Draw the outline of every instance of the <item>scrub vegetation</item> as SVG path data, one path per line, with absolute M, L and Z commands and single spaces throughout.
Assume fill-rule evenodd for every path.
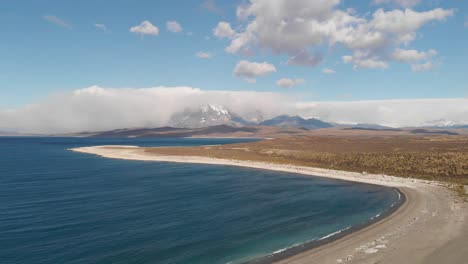
M 147 148 L 146 151 L 157 154 L 170 155 L 204 156 L 218 158 L 268 162 L 272 163 L 298 165 L 376 174 L 382 174 L 431 180 L 453 183 L 459 185 L 468 185 L 468 136 L 364 136 L 360 135 L 334 136 L 319 135 L 321 136 L 291 136 L 256 142 L 216 146 L 165 148 Z

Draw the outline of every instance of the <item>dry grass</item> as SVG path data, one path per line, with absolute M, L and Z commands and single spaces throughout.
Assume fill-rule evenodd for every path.
M 177 155 L 204 156 L 217 158 L 259 161 L 283 164 L 290 164 L 350 171 L 374 173 L 441 181 L 464 185 L 468 185 L 468 136 L 344 136 L 339 136 L 295 136 L 257 142 L 218 146 L 202 147 L 162 148 L 146 148 L 147 152 L 166 155 Z

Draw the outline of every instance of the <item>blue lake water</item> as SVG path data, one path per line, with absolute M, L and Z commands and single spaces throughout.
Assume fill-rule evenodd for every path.
M 34 264 L 47 263 L 169 263 L 174 264 L 241 263 L 301 243 L 317 239 L 350 226 L 366 222 L 376 215 L 389 209 L 399 196 L 394 190 L 371 185 L 353 183 L 286 173 L 237 167 L 116 160 L 68 151 L 71 147 L 97 145 L 182 146 L 233 143 L 247 141 L 239 139 L 96 139 L 74 138 L 0 138 L 0 264 L 16 263 Z

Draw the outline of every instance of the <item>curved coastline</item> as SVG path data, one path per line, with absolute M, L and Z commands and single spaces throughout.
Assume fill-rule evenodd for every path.
M 403 191 L 402 191 L 397 188 L 392 188 L 400 195 L 398 200 L 389 208 L 385 211 L 374 217 L 365 222 L 342 229 L 318 239 L 312 240 L 301 244 L 295 245 L 280 251 L 245 262 L 244 264 L 265 264 L 277 262 L 288 259 L 301 253 L 315 249 L 343 238 L 354 233 L 372 225 L 388 217 L 399 210 L 401 206 L 405 205 L 406 200 L 406 196 Z
M 109 158 L 132 160 L 207 164 L 237 166 L 280 171 L 305 175 L 378 185 L 395 188 L 401 196 L 400 202 L 374 219 L 332 235 L 302 244 L 262 257 L 252 260 L 246 263 L 374 263 L 378 262 L 389 263 L 435 263 L 432 259 L 444 259 L 444 254 L 452 258 L 453 252 L 449 250 L 439 250 L 458 240 L 462 249 L 467 243 L 465 239 L 468 229 L 465 219 L 468 211 L 466 205 L 458 203 L 448 190 L 439 183 L 435 182 L 396 177 L 384 175 L 375 175 L 298 166 L 273 164 L 251 161 L 225 160 L 205 157 L 185 156 L 165 156 L 146 153 L 144 148 L 133 146 L 96 146 L 71 149 L 76 152 L 91 154 Z M 456 261 L 462 260 L 466 261 L 468 256 L 462 253 Z

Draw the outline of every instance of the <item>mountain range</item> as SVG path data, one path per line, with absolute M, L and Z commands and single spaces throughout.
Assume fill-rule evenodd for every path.
M 222 125 L 226 125 L 235 127 L 246 126 L 271 126 L 287 128 L 318 129 L 336 127 L 338 128 L 380 130 L 398 130 L 396 128 L 374 124 L 358 123 L 360 124 L 344 124 L 327 122 L 314 118 L 304 118 L 300 116 L 281 115 L 270 119 L 264 119 L 264 114 L 259 111 L 246 114 L 242 116 L 235 113 L 223 105 L 208 104 L 195 108 L 185 109 L 184 111 L 174 114 L 169 122 L 169 126 L 179 128 L 199 128 Z M 419 128 L 450 129 L 459 129 L 468 128 L 468 123 L 461 123 L 443 119 L 439 119 L 423 123 L 414 127 Z
M 289 128 L 298 128 L 313 129 L 328 128 L 333 127 L 333 125 L 314 118 L 306 119 L 299 116 L 294 116 L 282 115 L 272 119 L 266 120 L 260 123 L 259 125 L 266 126 L 275 126 Z
M 232 112 L 224 106 L 208 104 L 209 105 L 203 105 L 196 109 L 185 109 L 183 112 L 174 114 L 169 122 L 170 126 L 178 128 L 200 128 L 205 127 L 222 125 L 237 126 L 244 126 L 250 123 L 238 115 Z
M 180 112 L 173 114 L 167 126 L 154 128 L 125 128 L 106 131 L 94 132 L 83 132 L 53 135 L 52 136 L 105 137 L 196 137 L 212 135 L 217 136 L 252 137 L 267 137 L 273 135 L 282 135 L 301 134 L 311 130 L 330 128 L 341 130 L 393 132 L 408 132 L 412 134 L 450 134 L 457 133 L 457 131 L 444 131 L 448 129 L 467 129 L 468 125 L 445 120 L 437 120 L 429 122 L 410 128 L 395 128 L 374 124 L 352 124 L 330 123 L 314 118 L 305 118 L 298 116 L 282 115 L 269 119 L 264 120 L 264 113 L 257 111 L 241 115 L 236 114 L 225 106 L 212 104 L 208 104 L 193 108 L 188 108 Z M 37 135 L 17 133 L 10 131 L 0 131 L 0 136 L 42 136 Z M 427 131 L 425 128 L 432 129 Z
M 459 129 L 468 128 L 468 122 L 461 123 L 459 122 L 455 122 L 450 120 L 442 119 L 437 119 L 439 120 L 435 120 L 423 123 L 418 127 L 433 128 L 452 128 Z
M 333 125 L 314 118 L 306 119 L 296 115 L 297 116 L 282 115 L 265 121 L 261 112 L 257 112 L 249 115 L 249 121 L 225 107 L 220 105 L 201 105 L 198 109 L 187 109 L 182 112 L 173 115 L 169 124 L 170 126 L 178 128 L 199 128 L 212 126 L 225 125 L 237 127 L 249 125 L 272 126 L 287 128 L 295 128 L 316 129 L 333 127 Z

